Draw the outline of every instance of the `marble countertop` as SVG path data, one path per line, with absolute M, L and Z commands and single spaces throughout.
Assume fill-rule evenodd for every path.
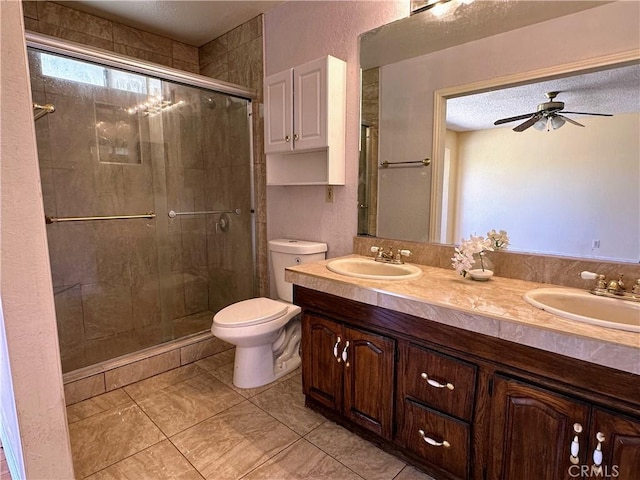
M 453 270 L 414 264 L 422 269 L 423 273 L 418 279 L 402 281 L 376 281 L 350 277 L 331 272 L 325 267 L 333 259 L 288 267 L 285 273 L 285 279 L 293 284 L 345 298 L 401 312 L 440 323 L 487 335 L 640 375 L 640 333 L 629 332 L 580 322 L 559 317 L 534 307 L 523 300 L 523 294 L 529 290 L 553 285 L 493 276 L 488 282 L 477 282 L 459 275 Z M 354 254 L 346 257 L 366 258 Z

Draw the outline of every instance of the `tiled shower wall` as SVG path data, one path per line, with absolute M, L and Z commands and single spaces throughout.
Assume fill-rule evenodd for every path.
M 148 224 L 129 225 L 120 238 L 110 242 L 102 231 L 107 225 L 64 225 L 68 232 L 73 231 L 88 242 L 80 251 L 96 250 L 98 257 L 96 263 L 85 262 L 93 279 L 101 279 L 95 288 L 109 288 L 107 299 L 129 301 L 94 304 L 81 301 L 80 288 L 74 282 L 70 254 L 60 272 L 65 278 L 54 278 L 62 317 L 84 307 L 89 321 L 88 330 L 74 324 L 61 325 L 60 340 L 63 347 L 74 347 L 80 331 L 95 340 L 91 352 L 99 361 L 107 348 L 106 336 L 119 336 L 129 328 L 138 328 L 139 336 L 122 340 L 124 350 L 133 351 L 131 341 L 140 349 L 164 336 L 158 320 L 160 315 L 159 303 L 165 303 L 171 318 L 208 310 L 215 310 L 229 303 L 234 290 L 247 291 L 247 285 L 238 285 L 232 281 L 238 249 L 250 250 L 247 231 L 237 236 L 238 229 L 232 228 L 228 236 L 215 236 L 215 219 L 181 218 L 171 223 L 168 244 L 156 247 L 167 250 L 172 273 L 192 280 L 176 283 L 175 291 L 158 301 L 158 285 L 149 280 L 149 276 L 158 275 L 152 257 L 158 253 L 150 241 Z M 199 58 L 197 48 L 122 25 L 51 2 L 24 2 L 25 23 L 27 29 L 192 72 L 199 72 L 202 58 L 204 70 L 215 78 L 253 88 L 259 95 L 252 118 L 258 227 L 257 231 L 258 243 L 258 295 L 268 291 L 266 243 L 266 220 L 264 198 L 264 162 L 262 156 L 262 120 L 258 114 L 262 93 L 262 18 L 258 17 L 217 40 L 215 50 L 205 45 Z M 210 209 L 242 208 L 245 215 L 249 212 L 249 204 L 239 204 L 234 192 L 244 191 L 251 175 L 247 165 L 242 175 L 237 174 L 238 163 L 248 142 L 241 138 L 222 139 L 214 134 L 203 138 L 190 138 L 192 130 L 184 116 L 164 116 L 166 121 L 175 123 L 177 138 L 165 139 L 166 151 L 160 152 L 168 162 L 167 171 L 176 181 L 167 184 L 168 201 L 179 211 Z M 153 205 L 139 205 L 149 185 L 132 186 L 110 181 L 110 173 L 86 172 L 95 178 L 102 197 L 109 198 L 105 208 L 111 212 L 93 209 L 91 213 L 67 213 L 63 215 L 110 214 L 120 203 L 128 206 L 117 210 L 127 213 L 135 206 L 142 211 L 154 210 Z M 54 169 L 46 167 L 46 152 L 42 174 L 45 195 L 55 195 L 51 188 Z M 218 107 L 231 110 L 240 104 L 216 98 Z M 229 164 L 207 164 L 222 152 Z M 230 187 L 222 199 L 215 196 L 221 185 Z M 176 164 L 184 159 L 199 159 L 190 165 Z M 63 247 L 64 241 L 53 241 L 52 250 Z M 207 275 L 204 271 L 215 267 L 216 275 Z M 127 281 L 135 284 L 131 289 L 119 284 Z M 207 131 L 217 132 L 216 124 L 210 124 Z M 49 225 L 49 230 L 56 231 L 63 225 Z M 203 122 L 215 122 L 214 117 L 205 116 Z M 70 121 L 82 112 L 68 113 Z M 235 121 L 243 121 L 246 117 L 234 115 Z M 44 129 L 46 121 L 40 122 L 35 127 Z M 78 144 L 78 139 L 68 139 L 70 145 Z M 146 252 L 143 258 L 131 252 Z M 210 237 L 226 245 L 209 242 Z M 254 282 L 250 274 L 243 282 Z M 214 63 L 219 66 L 217 72 L 210 68 Z M 251 273 L 250 264 L 241 269 Z M 130 304 L 131 309 L 117 307 Z M 62 117 L 63 108 L 55 114 Z
M 269 295 L 268 259 L 266 221 L 266 175 L 263 142 L 263 119 L 260 113 L 260 106 L 263 102 L 263 81 L 262 16 L 258 16 L 199 48 L 161 36 L 150 33 L 49 1 L 23 1 L 25 29 L 94 47 L 116 52 L 136 58 L 238 84 L 253 90 L 256 95 L 253 105 L 252 123 L 253 129 L 254 186 L 256 225 L 256 294 L 260 296 Z

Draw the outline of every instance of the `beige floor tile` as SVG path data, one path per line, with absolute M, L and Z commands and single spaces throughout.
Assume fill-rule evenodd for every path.
M 287 380 L 277 384 L 272 388 L 251 398 L 250 401 L 255 404 L 300 435 L 305 435 L 326 421 L 324 417 L 305 407 L 301 383 L 301 373 Z
M 69 431 L 73 456 L 75 473 L 77 478 L 83 478 L 146 448 L 160 441 L 165 438 L 161 431 L 153 424 L 137 405 L 130 404 L 110 409 L 69 425 Z
M 432 477 L 428 475 L 409 465 L 407 465 L 393 480 L 437 480 Z
M 215 370 L 211 370 L 210 374 L 214 376 L 226 385 L 241 395 L 245 398 L 250 398 L 273 387 L 275 383 L 272 383 L 261 387 L 245 389 L 239 388 L 233 385 L 233 374 L 234 366 L 233 363 L 222 366 Z
M 243 478 L 243 480 L 325 480 L 329 479 L 336 480 L 361 480 L 362 478 L 347 468 L 342 464 L 305 440 L 301 439 Z
M 300 438 L 299 436 L 250 402 L 243 402 L 171 438 L 171 440 L 178 449 L 197 469 L 207 480 L 237 480 L 275 455 Z
M 168 371 L 125 387 L 124 389 L 135 401 L 139 401 L 145 397 L 153 394 L 167 387 L 184 381 L 195 376 L 205 373 L 205 371 L 194 364 L 190 364 L 185 366 Z
M 309 441 L 367 480 L 391 480 L 405 467 L 405 463 L 393 456 L 384 452 L 371 443 L 364 440 L 332 422 L 326 422 L 304 437 Z
M 143 398 L 138 403 L 144 411 L 167 436 L 173 435 L 190 427 L 226 409 L 243 401 L 242 397 L 225 385 L 207 373 L 204 373 L 168 387 Z
M 202 476 L 197 471 L 177 450 L 167 439 L 117 463 L 87 478 L 87 480 L 202 480 Z
M 69 406 L 67 408 L 67 419 L 68 423 L 73 423 L 91 416 L 105 411 L 115 407 L 133 403 L 132 400 L 122 389 L 118 389 Z

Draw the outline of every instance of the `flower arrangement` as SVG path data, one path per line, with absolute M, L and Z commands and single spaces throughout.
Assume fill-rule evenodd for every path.
M 497 231 L 493 229 L 487 233 L 487 237 L 471 235 L 468 240 L 462 239 L 460 246 L 455 247 L 454 257 L 452 257 L 452 266 L 460 275 L 465 276 L 472 268 L 476 261 L 475 255 L 479 258 L 481 271 L 485 271 L 485 262 L 484 253 L 487 251 L 494 251 L 508 248 L 509 240 L 507 232 L 503 230 Z

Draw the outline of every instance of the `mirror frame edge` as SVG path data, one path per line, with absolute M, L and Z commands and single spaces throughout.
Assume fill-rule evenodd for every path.
M 433 103 L 432 172 L 431 201 L 428 242 L 439 243 L 441 224 L 439 217 L 442 203 L 442 193 L 443 187 L 441 179 L 443 167 L 446 131 L 446 105 L 447 99 L 491 90 L 500 87 L 512 87 L 533 81 L 541 81 L 570 74 L 583 74 L 590 71 L 640 62 L 640 48 L 571 62 L 479 81 L 467 84 L 444 88 L 435 90 Z

